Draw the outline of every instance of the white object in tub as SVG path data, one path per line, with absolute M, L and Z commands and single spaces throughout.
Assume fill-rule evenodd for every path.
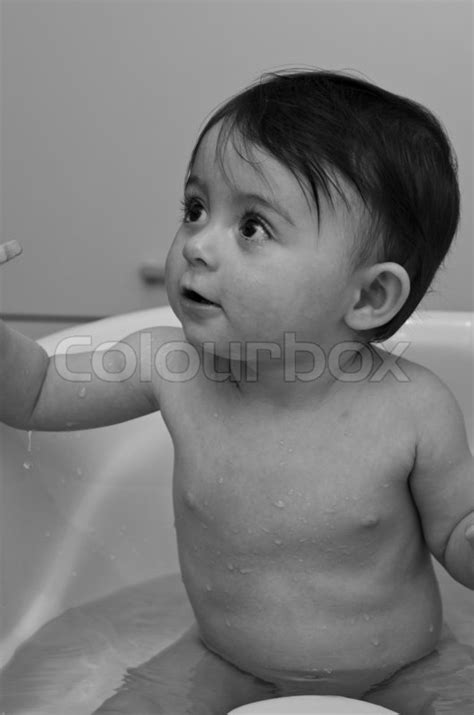
M 268 700 L 245 705 L 232 710 L 227 715 L 385 715 L 397 715 L 395 711 L 376 705 L 345 697 L 333 696 L 295 696 Z
M 75 433 L 33 433 L 30 441 L 27 434 L 1 425 L 3 458 L 2 515 L 2 594 L 3 662 L 7 661 L 17 647 L 43 624 L 66 609 L 162 574 L 178 571 L 171 498 L 172 444 L 160 414 L 156 413 L 120 425 Z M 407 345 L 403 356 L 432 368 L 451 388 L 463 409 L 472 449 L 473 419 L 472 391 L 473 377 L 473 313 L 419 312 L 385 345 L 386 350 Z M 81 350 L 94 348 L 106 341 L 117 341 L 137 330 L 161 324 L 180 325 L 170 308 L 164 307 L 115 317 L 71 328 L 39 341 L 52 354 L 65 337 L 84 336 L 91 339 Z M 460 589 L 460 598 L 470 598 L 471 594 L 451 580 L 442 570 L 438 569 L 444 593 Z M 449 624 L 456 631 L 454 612 Z

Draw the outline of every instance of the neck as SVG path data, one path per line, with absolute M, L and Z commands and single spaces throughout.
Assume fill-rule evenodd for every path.
M 343 344 L 329 351 L 318 351 L 312 354 L 301 351 L 292 354 L 287 353 L 284 359 L 273 359 L 266 354 L 251 360 L 236 360 L 204 353 L 203 360 L 206 375 L 211 379 L 233 384 L 242 399 L 268 403 L 284 408 L 295 408 L 316 400 L 323 400 L 348 385 L 366 379 L 376 364 L 374 352 L 370 345 L 359 341 L 351 344 L 343 350 Z

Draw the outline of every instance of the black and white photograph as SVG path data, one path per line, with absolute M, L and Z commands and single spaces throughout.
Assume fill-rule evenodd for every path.
M 474 708 L 474 378 L 473 90 L 474 4 L 471 0 L 0 0 L 0 715 L 472 715 Z

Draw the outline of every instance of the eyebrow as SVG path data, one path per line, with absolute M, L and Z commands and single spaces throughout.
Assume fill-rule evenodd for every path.
M 253 201 L 258 203 L 278 214 L 295 228 L 295 224 L 290 215 L 285 210 L 278 206 L 269 198 L 256 193 L 248 193 L 236 191 L 236 195 L 239 200 Z M 207 184 L 196 175 L 191 174 L 186 181 L 184 188 L 185 190 L 192 185 L 196 186 L 204 192 L 207 193 Z

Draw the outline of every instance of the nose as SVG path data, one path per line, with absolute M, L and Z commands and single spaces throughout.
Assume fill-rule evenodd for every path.
M 191 265 L 203 265 L 212 269 L 216 267 L 217 257 L 216 237 L 212 235 L 212 231 L 208 229 L 196 232 L 191 235 L 186 237 L 183 246 L 182 253 L 187 262 Z

